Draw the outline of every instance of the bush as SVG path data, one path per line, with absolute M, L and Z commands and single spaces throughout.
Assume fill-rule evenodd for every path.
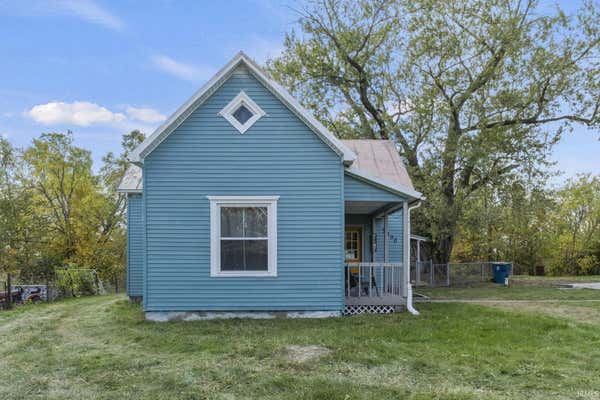
M 60 297 L 77 297 L 98 294 L 97 274 L 95 270 L 89 269 L 76 268 L 73 264 L 63 269 L 58 269 L 56 272 L 56 287 Z

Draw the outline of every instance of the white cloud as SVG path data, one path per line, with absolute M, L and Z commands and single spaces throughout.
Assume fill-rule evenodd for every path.
M 112 124 L 125 121 L 126 117 L 123 113 L 114 113 L 106 108 L 90 102 L 80 101 L 70 103 L 60 102 L 51 102 L 34 106 L 24 114 L 35 121 L 46 125 L 61 124 L 71 124 L 81 126 L 89 126 L 95 124 Z
M 54 4 L 58 10 L 82 19 L 92 23 L 98 24 L 110 29 L 117 31 L 123 31 L 125 28 L 125 24 L 121 19 L 100 6 L 92 0 L 55 0 Z
M 146 123 L 152 124 L 161 122 L 166 120 L 166 116 L 161 113 L 157 110 L 151 108 L 141 107 L 139 108 L 131 106 L 126 106 L 125 111 L 130 118 L 139 121 Z
M 74 102 L 52 102 L 36 105 L 23 113 L 27 117 L 39 123 L 46 125 L 56 125 L 61 124 L 82 126 L 86 127 L 94 125 L 108 125 L 117 127 L 122 130 L 128 130 L 139 129 L 143 131 L 151 131 L 161 122 L 166 120 L 166 116 L 154 109 L 149 107 L 138 107 L 127 105 L 119 107 L 124 112 L 116 112 L 95 103 L 83 101 L 76 101 Z
M 180 79 L 192 82 L 198 82 L 209 79 L 215 72 L 214 68 L 206 66 L 198 66 L 181 62 L 165 55 L 156 55 L 152 57 L 152 63 L 160 69 Z
M 31 0 L 24 2 L 0 2 L 0 12 L 25 16 L 68 16 L 77 18 L 116 31 L 123 31 L 126 27 L 125 22 L 115 15 L 92 0 Z

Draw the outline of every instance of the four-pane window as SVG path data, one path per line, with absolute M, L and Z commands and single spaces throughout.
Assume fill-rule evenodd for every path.
M 211 233 L 211 276 L 276 276 L 277 247 L 277 225 L 276 208 L 278 196 L 252 196 L 248 197 L 234 196 L 208 196 L 210 201 Z
M 268 271 L 268 214 L 267 207 L 220 207 L 221 212 L 220 265 L 222 271 Z

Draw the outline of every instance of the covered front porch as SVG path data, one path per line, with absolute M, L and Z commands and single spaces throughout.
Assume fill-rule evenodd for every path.
M 423 196 L 413 188 L 410 178 L 393 142 L 378 140 L 353 140 L 344 142 L 358 156 L 353 164 L 345 169 L 344 184 L 344 294 L 347 314 L 366 311 L 387 312 L 404 307 L 413 312 L 410 296 L 409 278 L 410 236 L 410 210 L 419 205 Z
M 406 304 L 407 288 L 408 277 L 404 275 L 408 272 L 404 267 L 405 246 L 404 239 L 408 226 L 404 226 L 406 220 L 404 213 L 406 201 L 345 201 L 344 263 L 344 288 L 345 302 L 347 311 L 360 310 L 366 309 L 389 312 Z

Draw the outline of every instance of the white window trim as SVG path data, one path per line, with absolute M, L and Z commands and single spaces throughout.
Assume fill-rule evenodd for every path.
M 280 196 L 206 196 L 210 202 L 210 258 L 211 262 L 210 277 L 277 277 L 277 202 Z M 267 207 L 268 216 L 267 223 L 268 249 L 268 266 L 267 271 L 221 271 L 220 266 L 220 208 L 224 206 L 235 207 Z
M 238 95 L 225 106 L 218 114 L 223 117 L 242 134 L 246 132 L 253 124 L 266 114 L 243 90 Z M 253 113 L 252 117 L 242 124 L 232 115 L 243 104 L 247 109 Z

